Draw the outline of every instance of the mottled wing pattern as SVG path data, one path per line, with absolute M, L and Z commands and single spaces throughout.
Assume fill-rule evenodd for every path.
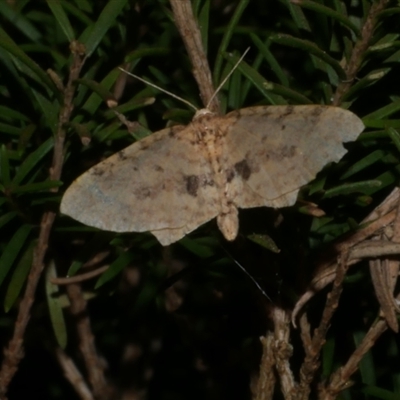
M 226 138 L 226 151 L 224 165 L 229 182 L 227 192 L 239 208 L 248 208 L 261 206 L 284 207 L 294 204 L 300 187 L 311 181 L 327 163 L 339 161 L 346 152 L 342 143 L 355 140 L 364 128 L 362 121 L 355 115 L 341 108 L 326 106 L 261 106 L 238 110 L 230 113 L 225 117 L 230 120 Z
M 117 153 L 90 169 L 76 180 L 66 191 L 61 204 L 61 212 L 85 224 L 105 230 L 120 232 L 132 232 L 151 231 L 164 246 L 176 241 L 202 224 L 215 217 L 219 211 L 218 191 L 213 184 L 213 176 L 209 162 L 197 140 L 196 132 L 189 127 L 174 127 L 157 132 Z

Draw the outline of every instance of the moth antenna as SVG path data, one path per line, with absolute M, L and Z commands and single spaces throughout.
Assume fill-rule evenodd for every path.
M 233 73 L 244 58 L 250 49 L 250 47 L 248 47 L 240 58 L 236 63 L 231 70 L 223 80 L 217 88 L 207 104 L 206 109 L 208 109 L 212 101 L 218 93 L 223 86 Z
M 235 259 L 233 257 L 233 260 L 236 264 L 251 280 L 261 292 L 269 301 L 273 303 L 272 300 L 262 288 L 255 278 Z
M 148 81 L 143 79 L 136 75 L 118 66 L 119 70 L 120 70 L 131 76 L 144 83 L 159 90 L 159 91 L 163 92 L 176 99 L 184 103 L 192 108 L 196 111 L 198 111 L 198 109 L 192 104 L 188 101 L 164 89 Z
M 273 302 L 271 298 L 270 298 L 257 281 L 238 261 L 233 257 L 227 249 L 222 246 L 221 246 L 223 249 L 228 255 L 235 263 L 250 279 L 256 286 L 261 292 L 265 298 L 266 297 L 272 304 Z

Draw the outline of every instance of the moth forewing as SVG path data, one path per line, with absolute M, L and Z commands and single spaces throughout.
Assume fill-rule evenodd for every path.
M 196 117 L 190 125 L 165 129 L 137 142 L 93 167 L 76 180 L 66 191 L 61 203 L 61 212 L 85 224 L 105 230 L 120 232 L 136 232 L 151 231 L 164 246 L 173 243 L 214 217 L 218 217 L 218 225 L 227 240 L 235 240 L 238 230 L 238 208 L 249 208 L 262 206 L 281 207 L 293 205 L 300 187 L 309 182 L 326 163 L 339 160 L 346 152 L 342 143 L 355 140 L 364 128 L 361 120 L 351 112 L 335 107 L 315 105 L 301 106 L 266 106 L 252 107 L 234 111 L 223 117 L 206 112 L 197 112 Z

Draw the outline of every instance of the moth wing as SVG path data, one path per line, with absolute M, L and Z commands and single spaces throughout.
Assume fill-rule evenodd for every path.
M 215 217 L 218 212 L 218 193 L 213 184 L 213 174 L 209 163 L 196 142 L 196 134 L 189 124 L 187 127 L 174 127 L 157 132 L 135 143 L 96 165 L 76 179 L 64 194 L 61 204 L 61 212 L 87 225 L 114 232 L 136 232 L 151 231 L 164 246 L 176 241 L 202 224 Z
M 364 128 L 362 121 L 355 115 L 349 111 L 337 107 L 312 105 L 302 106 L 261 106 L 238 110 L 228 114 L 226 118 L 231 119 L 226 137 L 227 153 L 228 158 L 224 163 L 231 178 L 228 191 L 238 207 L 246 208 L 266 206 L 278 208 L 293 205 L 296 200 L 299 189 L 313 179 L 320 170 L 329 162 L 338 162 L 347 151 L 341 143 L 355 140 Z

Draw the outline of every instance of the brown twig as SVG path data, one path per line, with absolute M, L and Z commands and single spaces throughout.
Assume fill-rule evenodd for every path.
M 357 371 L 358 365 L 365 354 L 370 350 L 382 333 L 386 331 L 387 327 L 387 322 L 381 319 L 376 321 L 367 333 L 360 344 L 351 356 L 345 366 L 337 370 L 331 377 L 329 385 L 324 390 L 325 395 L 323 398 L 327 400 L 332 400 L 336 398 L 338 393 L 347 387 L 351 376 Z
M 338 86 L 334 96 L 332 104 L 336 106 L 340 105 L 344 96 L 350 88 L 353 83 L 360 68 L 365 53 L 372 38 L 378 14 L 384 9 L 389 2 L 389 0 L 381 0 L 377 2 L 372 2 L 370 9 L 361 31 L 361 38 L 356 42 L 346 69 L 346 80 L 341 82 Z
M 398 332 L 399 328 L 397 320 L 397 314 L 400 310 L 396 300 L 393 295 L 398 279 L 400 262 L 399 264 L 398 256 L 397 259 L 388 259 L 388 258 L 381 260 L 379 259 L 370 261 L 370 272 L 376 296 L 381 306 L 381 313 L 385 318 L 388 325 L 393 331 Z M 396 243 L 388 242 L 395 246 L 400 240 L 400 202 L 399 200 L 396 211 L 396 216 L 393 222 L 393 228 L 390 239 Z
M 273 348 L 274 348 L 274 336 L 271 332 L 267 332 L 266 336 L 260 338 L 262 345 L 262 356 L 259 371 L 259 376 L 256 389 L 254 400 L 269 400 L 273 398 L 274 391 L 275 385 L 276 380 L 273 368 L 275 364 L 275 360 Z
M 311 329 L 310 325 L 308 321 L 306 313 L 303 313 L 300 318 L 299 320 L 300 334 L 302 341 L 304 350 L 306 354 L 306 356 L 311 356 L 312 352 L 312 346 Z
M 193 74 L 198 84 L 202 101 L 206 108 L 207 104 L 211 112 L 220 113 L 220 107 L 219 102 L 216 96 L 212 100 L 211 104 L 208 104 L 215 91 L 212 81 L 212 77 L 207 58 L 204 49 L 199 28 L 194 16 L 192 6 L 190 0 L 170 0 L 170 2 L 174 15 L 176 25 L 184 42 L 185 46 L 193 67 Z
M 312 338 L 311 349 L 308 350 L 304 361 L 300 370 L 300 381 L 298 395 L 298 399 L 308 399 L 311 391 L 311 384 L 320 365 L 319 358 L 322 347 L 325 343 L 325 338 L 333 315 L 337 308 L 343 287 L 343 282 L 347 271 L 348 265 L 347 267 L 348 252 L 343 252 L 340 257 L 332 290 L 328 295 L 326 303 L 321 320 L 320 325 L 315 330 Z
M 312 339 L 314 351 L 317 347 L 319 350 L 322 346 L 332 317 L 338 305 L 339 300 L 343 287 L 343 281 L 345 277 L 347 270 L 348 252 L 343 252 L 340 256 L 340 260 L 339 260 L 335 278 L 331 292 L 328 294 L 325 308 L 323 312 L 322 319 L 320 325 L 316 330 Z
M 335 257 L 347 248 L 355 248 L 350 252 L 349 259 L 349 266 L 356 264 L 362 256 L 361 251 L 365 256 L 368 252 L 370 257 L 373 254 L 369 251 L 361 246 L 357 251 L 355 246 L 375 234 L 383 228 L 392 224 L 397 214 L 396 206 L 400 199 L 400 191 L 397 187 L 385 200 L 382 204 L 378 206 L 375 210 L 362 221 L 362 224 L 367 224 L 361 229 L 342 239 L 333 245 L 331 249 L 325 249 L 324 253 L 331 254 Z M 330 259 L 321 262 L 309 287 L 296 303 L 292 315 L 292 324 L 296 326 L 295 320 L 299 312 L 305 303 L 309 301 L 316 293 L 324 288 L 334 280 L 337 266 L 336 260 Z M 385 251 L 396 249 L 398 245 L 389 245 L 390 249 L 385 247 L 375 248 L 371 247 L 371 251 L 376 255 L 389 254 Z
M 13 335 L 7 346 L 4 350 L 4 358 L 1 366 L 0 375 L 0 399 L 5 400 L 8 386 L 16 372 L 18 368 L 19 363 L 24 356 L 23 343 L 24 334 L 29 321 L 31 308 L 35 298 L 35 294 L 38 282 L 44 267 L 44 260 L 47 250 L 50 233 L 56 216 L 55 211 L 45 211 L 41 220 L 38 242 L 34 251 L 32 266 L 27 281 L 27 285 L 22 299 L 20 303 L 16 322 L 15 323 Z M 75 91 L 74 81 L 78 78 L 82 67 L 84 63 L 84 47 L 77 42 L 73 42 L 70 47 L 73 55 L 73 60 L 70 70 L 69 78 L 64 93 L 64 102 L 60 112 L 54 145 L 52 162 L 49 174 L 50 180 L 60 180 L 64 157 L 65 125 L 69 120 L 73 109 L 73 99 Z
M 109 268 L 109 265 L 106 265 L 95 270 L 85 273 L 77 275 L 72 277 L 58 278 L 52 278 L 51 277 L 50 282 L 56 285 L 68 285 L 73 283 L 77 283 L 85 281 L 102 274 L 103 273 Z
M 79 284 L 71 284 L 66 287 L 66 291 L 71 304 L 70 307 L 71 314 L 76 317 L 76 324 L 79 340 L 79 347 L 85 363 L 89 381 L 92 387 L 93 393 L 96 399 L 109 399 L 112 393 L 112 389 L 107 382 L 105 377 L 103 364 L 97 353 L 91 328 L 89 316 L 87 314 L 86 309 L 87 303 L 84 298 L 83 293 Z
M 398 311 L 398 307 L 392 293 L 391 289 L 389 289 L 385 271 L 389 267 L 387 258 L 386 260 L 375 259 L 369 261 L 371 279 L 374 287 L 375 294 L 381 307 L 381 312 L 384 316 L 387 322 L 390 327 L 394 332 L 398 332 L 398 325 L 396 312 Z
M 274 338 L 275 342 L 273 347 L 276 364 L 276 369 L 280 379 L 282 394 L 286 400 L 291 400 L 295 393 L 296 385 L 290 365 L 289 360 L 293 353 L 293 349 L 290 343 L 290 313 L 286 310 L 277 306 L 274 306 L 271 313 L 274 324 Z
M 361 37 L 355 45 L 352 51 L 349 62 L 345 68 L 346 76 L 346 80 L 340 83 L 333 97 L 332 105 L 340 105 L 343 97 L 350 88 L 355 79 L 362 62 L 364 54 L 367 49 L 373 34 L 378 15 L 388 4 L 389 0 L 381 0 L 372 4 L 364 23 L 361 32 Z M 378 230 L 392 222 L 395 216 L 395 212 L 389 213 L 398 204 L 399 195 L 399 191 L 397 187 L 385 200 L 382 204 L 375 209 L 362 223 L 369 224 L 356 232 L 342 239 L 334 244 L 333 248 L 323 251 L 326 253 L 333 253 L 334 258 L 344 250 L 350 248 L 371 236 Z M 337 263 L 330 258 L 329 260 L 320 262 L 314 277 L 308 289 L 301 297 L 296 304 L 292 314 L 292 324 L 296 326 L 295 320 L 302 307 L 314 294 L 333 281 Z
M 59 363 L 63 371 L 66 378 L 71 384 L 79 396 L 83 400 L 95 400 L 90 390 L 81 374 L 79 370 L 76 366 L 73 360 L 59 347 L 56 351 L 56 356 Z
M 400 246 L 399 244 L 386 241 L 376 241 L 372 240 L 363 242 L 351 249 L 348 257 L 349 261 L 346 262 L 347 267 L 362 258 L 367 257 L 374 257 L 391 254 L 399 254 Z M 373 217 L 382 216 L 374 224 L 374 229 L 369 225 L 367 232 L 357 233 L 357 241 L 363 238 L 366 234 L 370 235 L 374 232 L 381 230 L 383 226 L 393 221 L 397 214 L 397 210 L 393 210 L 396 201 L 398 202 L 399 191 L 396 189 L 388 197 L 385 202 L 374 210 Z M 356 368 L 354 363 L 358 364 L 362 356 L 373 344 L 369 344 L 368 340 L 375 340 L 388 327 L 385 322 L 384 327 L 380 324 L 376 329 L 370 329 L 369 337 L 365 339 L 366 342 L 360 346 L 350 358 L 348 364 L 349 368 L 345 370 L 347 375 L 342 375 L 343 379 L 354 372 L 353 368 Z M 325 276 L 324 281 L 325 285 L 336 276 L 334 286 L 337 282 L 338 276 L 337 272 L 329 268 L 329 278 Z M 334 398 L 323 389 L 324 392 L 321 398 L 327 399 Z M 348 246 L 354 243 L 354 239 L 350 238 L 347 242 Z M 340 247 L 343 255 L 345 249 L 343 241 Z M 306 326 L 303 330 L 303 316 L 300 320 L 302 327 L 302 333 Z M 344 388 L 345 382 L 341 382 L 341 391 Z M 335 305 L 330 306 L 332 312 L 334 311 Z M 389 213 L 381 216 L 383 210 Z M 371 221 L 371 215 L 365 219 Z M 325 331 L 328 326 L 325 322 Z M 316 337 L 314 334 L 313 343 Z M 393 234 L 393 238 L 398 237 Z M 314 346 L 311 346 L 315 352 Z M 349 258 L 353 259 L 352 263 Z M 366 346 L 369 348 L 365 351 Z M 320 334 L 320 339 L 323 337 Z M 342 279 L 341 275 L 339 278 Z
M 393 308 L 399 313 L 399 307 L 393 296 L 397 283 L 399 277 L 400 265 L 399 256 L 395 259 L 387 259 L 387 268 L 384 272 L 387 290 L 391 299 L 391 303 Z M 392 242 L 400 243 L 400 200 L 398 203 L 396 213 L 397 211 L 396 217 L 393 223 L 393 230 L 391 238 Z

